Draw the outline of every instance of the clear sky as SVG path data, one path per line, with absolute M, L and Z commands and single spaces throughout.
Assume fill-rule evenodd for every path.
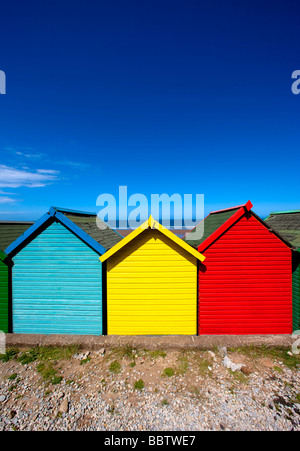
M 0 69 L 6 73 L 6 94 L 0 96 L 0 219 L 37 219 L 52 205 L 76 209 L 97 211 L 96 200 L 101 193 L 117 194 L 120 184 L 128 187 L 129 193 L 205 194 L 205 212 L 246 203 L 250 198 L 256 212 L 264 217 L 272 210 L 300 208 L 299 181 L 300 96 L 292 93 L 292 71 L 300 69 L 299 36 L 300 1 L 154 0 L 149 1 L 111 0 L 13 1 L 1 3 L 0 36 Z

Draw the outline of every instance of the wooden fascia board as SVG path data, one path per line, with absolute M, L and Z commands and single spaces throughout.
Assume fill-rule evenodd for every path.
M 48 213 L 44 215 L 30 227 L 19 237 L 4 250 L 5 254 L 8 255 L 14 253 L 14 254 L 18 252 L 18 249 L 22 247 L 22 245 L 26 240 L 28 238 L 37 230 L 47 222 L 51 217 L 52 216 Z
M 105 261 L 117 252 L 124 246 L 134 239 L 135 238 L 146 229 L 149 228 L 149 219 L 142 224 L 138 228 L 134 230 L 120 241 L 117 243 L 100 257 L 100 261 L 103 262 Z
M 202 262 L 205 260 L 205 256 L 203 255 L 195 249 L 180 238 L 178 237 L 172 232 L 167 229 L 161 224 L 154 220 L 153 226 L 150 228 L 155 228 L 158 230 L 182 248 L 187 252 L 193 255 L 194 257 Z
M 198 252 L 202 252 L 208 247 L 226 231 L 232 225 L 245 214 L 245 206 L 243 206 L 226 221 L 214 232 L 204 241 L 198 246 Z
M 106 252 L 106 249 L 70 220 L 66 216 L 61 213 L 57 212 L 52 206 L 49 211 L 44 215 L 30 227 L 19 237 L 5 249 L 5 255 L 16 254 L 21 249 L 28 238 L 32 235 L 48 221 L 52 218 L 56 217 L 58 221 L 62 223 L 66 227 L 85 242 L 97 252 L 97 253 L 102 254 Z
M 99 258 L 102 263 L 109 258 L 117 252 L 124 246 L 135 238 L 145 230 L 149 228 L 156 229 L 162 233 L 182 248 L 186 250 L 190 254 L 191 254 L 197 259 L 203 262 L 205 258 L 203 255 L 186 243 L 159 223 L 158 221 L 154 220 L 151 215 L 143 224 L 133 231 Z
M 94 239 L 68 218 L 62 213 L 55 211 L 54 215 L 63 225 L 69 229 L 76 235 L 80 238 L 88 245 L 98 253 L 101 255 L 105 253 L 106 249 L 99 243 Z

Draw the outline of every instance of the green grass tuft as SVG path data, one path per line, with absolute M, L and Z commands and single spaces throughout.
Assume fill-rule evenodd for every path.
M 109 371 L 113 373 L 117 374 L 121 372 L 121 366 L 119 362 L 115 360 L 115 361 L 112 362 L 109 366 Z
M 7 378 L 10 380 L 14 380 L 18 377 L 17 373 L 14 373 Z
M 16 348 L 10 348 L 12 349 L 8 349 L 5 354 L 0 354 L 0 361 L 5 362 L 7 362 L 13 359 L 15 359 L 19 352 L 20 351 Z
M 141 379 L 137 380 L 134 384 L 134 389 L 142 390 L 144 387 L 144 381 Z
M 162 377 L 172 377 L 175 373 L 174 369 L 169 367 L 167 368 L 165 368 L 163 372 Z
M 167 354 L 166 353 L 164 350 L 154 350 L 149 352 L 151 357 L 154 359 L 161 358 L 159 357 L 165 358 Z

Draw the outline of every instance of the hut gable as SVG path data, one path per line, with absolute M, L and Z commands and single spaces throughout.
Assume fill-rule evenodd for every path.
M 111 228 L 101 220 L 101 219 L 97 217 L 96 213 L 91 213 L 75 211 L 53 207 L 56 211 L 61 213 L 67 218 L 79 227 L 97 242 L 103 246 L 107 250 L 111 249 L 114 245 L 121 241 L 123 237 L 116 231 Z
M 55 221 L 60 223 L 81 239 L 88 245 L 101 255 L 122 239 L 122 236 L 108 226 L 99 219 L 95 213 L 90 213 L 73 210 L 51 207 L 49 211 L 30 227 L 18 238 L 6 248 L 5 253 L 11 256 L 15 255 L 18 251 L 43 230 Z M 97 227 L 102 224 L 102 228 Z
M 186 252 L 193 255 L 197 260 L 204 261 L 205 257 L 194 249 L 193 247 L 186 243 L 176 235 L 161 225 L 158 221 L 154 220 L 151 215 L 148 220 L 144 222 L 141 226 L 134 230 L 117 244 L 102 256 L 100 259 L 103 262 L 121 249 L 139 235 L 148 229 L 155 229 L 164 235 L 176 244 L 181 248 L 185 249 Z
M 205 257 L 188 244 L 150 217 L 146 222 L 133 231 L 120 242 L 100 257 L 101 262 L 105 262 L 107 277 L 107 320 L 108 334 L 117 335 L 146 335 L 197 334 L 197 261 L 203 262 Z
M 232 209 L 230 217 L 198 245 L 198 250 L 204 253 L 206 260 L 199 268 L 198 287 L 199 298 L 198 311 L 198 334 L 279 334 L 292 333 L 292 289 L 291 266 L 291 247 L 285 239 L 271 229 L 251 209 L 252 204 L 248 203 L 236 209 Z M 217 211 L 210 216 L 218 215 Z

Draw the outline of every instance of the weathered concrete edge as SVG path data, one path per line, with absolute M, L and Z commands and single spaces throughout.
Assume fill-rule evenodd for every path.
M 151 350 L 160 349 L 180 350 L 188 348 L 207 349 L 211 349 L 216 346 L 238 347 L 251 345 L 260 346 L 273 346 L 290 347 L 294 341 L 291 335 L 216 335 L 190 336 L 175 335 L 165 336 L 98 336 L 76 335 L 52 335 L 30 334 L 6 334 L 6 347 L 28 348 L 38 346 L 62 346 L 79 345 L 82 350 L 97 350 L 103 348 L 115 348 L 121 346 L 130 345 L 139 348 L 143 348 Z

